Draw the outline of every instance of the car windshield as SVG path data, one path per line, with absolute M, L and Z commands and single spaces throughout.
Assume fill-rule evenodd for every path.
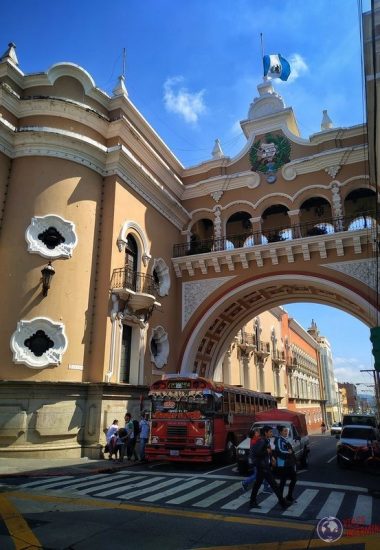
M 343 424 L 346 425 L 350 424 L 355 425 L 365 425 L 369 426 L 376 427 L 376 419 L 370 416 L 356 415 L 345 415 L 343 419 Z
M 371 440 L 375 439 L 374 431 L 370 428 L 362 427 L 345 427 L 342 432 L 342 438 L 360 439 L 367 440 Z

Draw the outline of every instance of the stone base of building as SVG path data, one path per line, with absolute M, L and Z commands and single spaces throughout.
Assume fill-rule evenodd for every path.
M 105 435 L 107 428 L 115 418 L 119 420 L 119 425 L 123 427 L 125 411 L 129 411 L 133 417 L 139 419 L 141 412 L 150 409 L 147 386 L 135 386 L 124 384 L 48 382 L 10 382 L 0 381 L 0 457 L 47 458 L 76 458 L 87 457 L 93 459 L 101 458 L 105 443 Z

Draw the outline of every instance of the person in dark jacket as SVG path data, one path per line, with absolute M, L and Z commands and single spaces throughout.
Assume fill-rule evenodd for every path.
M 261 437 L 254 447 L 254 453 L 257 472 L 255 482 L 253 486 L 250 498 L 250 508 L 260 508 L 256 500 L 259 489 L 264 479 L 268 482 L 273 491 L 276 495 L 280 504 L 283 508 L 287 508 L 291 504 L 284 499 L 274 478 L 271 470 L 272 452 L 270 440 L 273 435 L 272 429 L 269 425 L 262 428 Z
M 295 454 L 291 445 L 287 439 L 289 431 L 285 426 L 278 426 L 279 437 L 276 438 L 275 443 L 275 449 L 277 472 L 280 479 L 280 483 L 279 487 L 281 495 L 283 498 L 283 493 L 286 482 L 289 478 L 290 482 L 286 499 L 290 503 L 294 502 L 293 493 L 297 481 L 296 468 L 296 461 Z

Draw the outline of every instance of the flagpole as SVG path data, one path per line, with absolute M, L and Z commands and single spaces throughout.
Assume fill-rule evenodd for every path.
M 265 76 L 264 59 L 264 54 L 263 37 L 263 33 L 260 33 L 261 52 L 261 53 L 263 68 L 263 80 L 266 80 Z

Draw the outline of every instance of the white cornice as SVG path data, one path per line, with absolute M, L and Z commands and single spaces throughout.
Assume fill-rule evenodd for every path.
M 298 175 L 316 172 L 332 166 L 342 166 L 359 162 L 363 162 L 367 160 L 367 144 L 361 144 L 355 146 L 336 149 L 326 151 L 307 157 L 296 159 L 286 164 L 282 169 L 282 175 L 286 181 L 294 180 Z
M 92 139 L 75 133 L 53 128 L 42 127 L 25 128 L 20 132 L 15 132 L 10 128 L 3 126 L 0 121 L 0 149 L 12 158 L 19 158 L 25 156 L 46 156 L 59 158 L 78 163 L 95 171 L 104 177 L 116 174 L 180 230 L 190 219 L 189 214 L 181 204 L 133 154 L 130 150 L 123 146 L 119 145 L 112 148 L 108 148 Z
M 256 172 L 247 171 L 229 175 L 217 176 L 186 186 L 185 190 L 182 196 L 182 200 L 186 200 L 202 196 L 210 195 L 216 191 L 225 191 L 247 187 L 253 189 L 260 185 L 260 175 Z

